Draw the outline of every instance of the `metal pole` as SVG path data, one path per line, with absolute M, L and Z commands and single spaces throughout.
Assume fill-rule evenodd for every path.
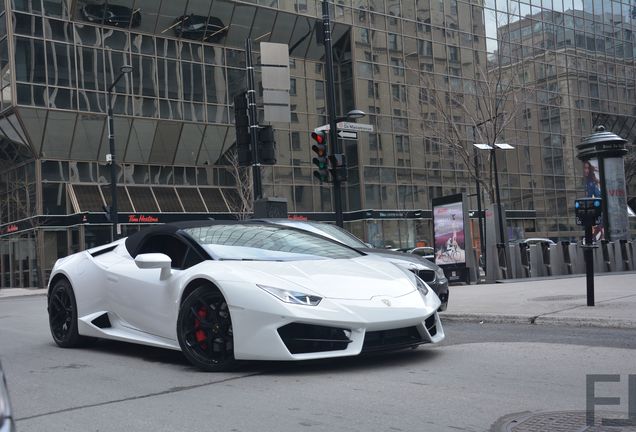
M 507 278 L 508 273 L 508 269 L 507 254 L 504 248 L 506 247 L 505 243 L 504 232 L 503 223 L 504 225 L 501 208 L 501 204 L 500 191 L 498 177 L 497 161 L 496 152 L 496 146 L 494 145 L 491 151 L 494 165 L 495 187 L 497 203 L 497 207 L 499 231 L 499 242 L 497 245 L 498 253 L 503 253 L 504 257 L 504 264 L 506 271 L 505 278 Z
M 120 75 L 116 81 L 108 89 L 108 107 L 107 111 L 108 121 L 108 132 L 110 156 L 110 170 L 111 182 L 110 186 L 111 190 L 111 199 L 110 216 L 112 225 L 111 242 L 118 238 L 118 218 L 117 195 L 117 178 L 115 152 L 114 123 L 112 105 L 111 101 L 112 95 L 112 89 L 122 75 Z
M 252 59 L 252 44 L 251 39 L 247 38 L 245 43 L 246 48 L 247 89 L 250 142 L 252 153 L 252 167 L 253 175 L 254 201 L 262 197 L 262 189 L 260 169 L 260 164 L 258 158 L 258 151 L 257 147 L 258 137 L 258 124 L 256 104 L 254 69 Z
M 486 265 L 486 251 L 484 242 L 485 238 L 483 222 L 482 213 L 482 207 L 481 190 L 479 178 L 479 157 L 478 152 L 475 148 L 474 152 L 476 183 L 477 204 L 478 216 L 478 223 L 480 239 L 480 251 L 482 258 L 483 256 L 484 268 Z
M 585 224 L 585 234 L 584 257 L 586 268 L 586 280 L 587 302 L 587 306 L 595 306 L 594 293 L 594 277 L 593 254 L 593 250 L 594 246 L 592 244 L 593 241 L 592 224 Z
M 476 147 L 473 146 L 474 152 L 475 173 L 476 181 L 477 206 L 478 208 L 478 221 L 480 240 L 480 253 L 483 258 L 484 268 L 484 272 L 486 268 L 486 258 L 485 237 L 483 220 L 482 215 L 482 201 L 479 174 L 479 153 Z M 476 141 L 476 134 L 475 127 L 473 124 L 472 128 L 473 134 L 473 143 L 477 142 Z
M 327 107 L 330 129 L 329 134 L 330 154 L 340 154 L 337 137 L 336 122 L 336 109 L 335 88 L 333 68 L 333 60 L 330 23 L 330 19 L 329 4 L 327 0 L 323 0 L 322 5 L 324 41 L 326 61 L 327 83 Z M 333 187 L 334 208 L 336 225 L 343 228 L 343 216 L 341 190 L 341 181 L 334 176 Z

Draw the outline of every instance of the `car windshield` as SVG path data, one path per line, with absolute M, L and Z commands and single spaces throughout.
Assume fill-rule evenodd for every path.
M 225 260 L 253 260 L 276 261 L 303 260 L 320 258 L 325 259 L 352 258 L 358 257 L 362 254 L 338 243 L 304 232 L 282 226 L 254 224 L 221 224 L 201 227 L 183 229 L 184 231 L 200 244 L 215 258 Z
M 308 223 L 311 225 L 338 241 L 348 246 L 355 248 L 369 248 L 366 244 L 352 234 L 345 230 L 335 225 L 324 223 Z

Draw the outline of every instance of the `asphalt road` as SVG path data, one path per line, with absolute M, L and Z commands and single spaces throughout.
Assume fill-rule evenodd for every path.
M 0 354 L 8 380 L 19 431 L 183 431 L 479 431 L 500 430 L 501 418 L 515 413 L 575 410 L 584 410 L 586 401 L 586 374 L 619 374 L 622 382 L 598 385 L 598 396 L 620 396 L 622 405 L 602 408 L 627 416 L 627 374 L 636 374 L 636 331 L 532 325 L 486 325 L 453 322 L 446 325 L 447 340 L 441 345 L 367 357 L 305 363 L 247 363 L 235 372 L 214 374 L 198 372 L 177 352 L 105 341 L 84 349 L 61 349 L 55 346 L 48 331 L 44 297 L 0 299 Z

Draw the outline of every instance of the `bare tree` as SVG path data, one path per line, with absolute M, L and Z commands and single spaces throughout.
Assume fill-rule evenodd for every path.
M 8 179 L 8 192 L 4 197 L 0 211 L 0 219 L 8 221 L 12 219 L 22 222 L 26 222 L 34 230 L 35 234 L 32 240 L 34 243 L 34 250 L 38 250 L 37 246 L 39 242 L 38 231 L 38 227 L 46 225 L 48 218 L 44 215 L 38 214 L 36 202 L 36 186 L 34 180 L 29 180 L 25 177 L 9 173 L 6 178 Z M 31 278 L 30 286 L 36 286 L 40 288 L 45 287 L 46 281 L 46 277 L 42 263 L 38 263 L 37 253 L 36 251 L 35 267 L 35 281 Z M 30 267 L 33 262 L 29 262 Z
M 511 34 L 519 24 L 509 20 L 509 14 L 493 12 L 492 20 L 496 22 L 498 50 L 484 58 L 480 51 L 469 51 L 460 58 L 459 46 L 448 48 L 453 50 L 438 67 L 448 67 L 448 76 L 443 79 L 438 75 L 422 71 L 431 67 L 430 61 L 436 62 L 437 58 L 434 48 L 423 45 L 421 52 L 428 53 L 429 63 L 427 68 L 418 64 L 411 68 L 419 74 L 420 90 L 420 105 L 423 133 L 425 137 L 450 150 L 465 169 L 459 173 L 477 181 L 494 202 L 494 182 L 492 158 L 494 152 L 477 151 L 472 144 L 479 143 L 493 145 L 504 141 L 507 131 L 518 118 L 521 111 L 534 93 L 534 85 L 530 83 L 527 70 L 530 59 L 524 59 L 522 53 L 515 50 L 516 46 L 510 43 Z M 491 167 L 486 172 L 482 165 Z M 412 58 L 407 56 L 407 62 Z
M 449 88 L 435 85 L 434 79 L 422 74 L 422 87 L 420 96 L 423 113 L 423 123 L 427 136 L 453 151 L 467 169 L 467 174 L 480 183 L 494 202 L 494 191 L 492 170 L 488 170 L 488 175 L 484 177 L 480 166 L 476 166 L 477 159 L 473 143 L 483 143 L 493 146 L 504 138 L 506 131 L 516 119 L 526 100 L 530 97 L 532 90 L 519 83 L 518 72 L 522 67 L 522 63 L 503 65 L 490 62 L 487 66 L 475 65 L 476 77 L 472 82 L 472 92 L 454 92 Z M 491 158 L 494 152 L 488 152 L 486 161 L 492 166 Z
M 252 170 L 251 166 L 246 167 L 239 165 L 238 155 L 235 148 L 230 151 L 225 156 L 236 185 L 236 195 L 232 194 L 228 202 L 230 211 L 236 215 L 237 219 L 242 220 L 248 219 L 253 212 L 253 191 Z

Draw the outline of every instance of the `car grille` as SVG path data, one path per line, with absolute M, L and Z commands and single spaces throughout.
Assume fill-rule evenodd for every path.
M 350 330 L 347 329 L 298 323 L 292 323 L 279 328 L 278 332 L 285 345 L 291 354 L 313 353 L 318 352 L 344 350 L 351 341 L 348 336 Z
M 367 332 L 365 338 L 362 350 L 364 352 L 369 352 L 383 350 L 397 349 L 410 346 L 418 345 L 424 341 L 415 327 L 409 327 L 405 328 Z
M 425 282 L 433 282 L 435 279 L 435 272 L 432 270 L 420 270 L 415 273 Z
M 425 320 L 425 325 L 427 330 L 431 336 L 435 336 L 437 332 L 436 327 L 436 318 L 434 313 L 433 315 L 432 315 Z

